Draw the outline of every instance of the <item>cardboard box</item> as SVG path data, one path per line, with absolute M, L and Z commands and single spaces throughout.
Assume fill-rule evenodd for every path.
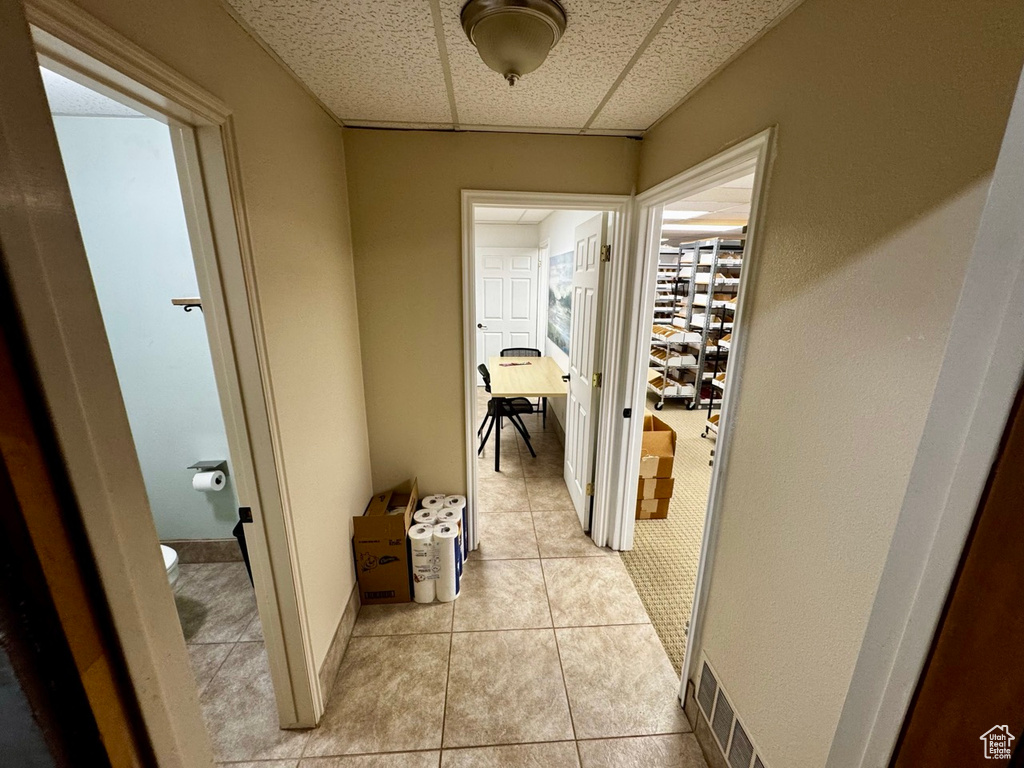
M 672 496 L 674 488 L 674 478 L 640 478 L 638 485 L 637 499 L 667 499 Z
M 636 519 L 662 519 L 667 518 L 669 509 L 670 498 L 654 498 L 648 499 L 638 500 L 636 510 Z
M 641 458 L 639 476 L 643 478 L 670 478 L 672 474 L 676 435 L 673 429 L 656 416 L 651 415 L 649 422 L 645 413 L 645 428 L 642 435 Z
M 407 535 L 418 500 L 417 479 L 412 479 L 398 488 L 373 496 L 362 516 L 353 518 L 353 553 L 362 605 L 410 602 L 412 594 L 410 560 Z M 389 509 L 402 511 L 389 515 Z

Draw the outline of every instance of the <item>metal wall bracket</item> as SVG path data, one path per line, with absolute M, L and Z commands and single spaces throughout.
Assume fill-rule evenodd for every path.
M 188 469 L 193 469 L 199 471 L 222 471 L 227 473 L 228 468 L 226 460 L 209 460 L 207 461 L 199 461 L 188 467 Z

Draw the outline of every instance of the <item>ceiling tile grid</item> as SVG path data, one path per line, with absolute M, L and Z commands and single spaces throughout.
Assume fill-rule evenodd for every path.
M 592 129 L 645 129 L 649 127 L 781 16 L 795 6 L 794 0 L 683 0 L 631 69 L 592 124 Z
M 239 15 L 338 118 L 387 122 L 439 123 L 451 125 L 452 120 L 429 0 L 226 0 Z
M 466 0 L 221 0 L 239 21 L 290 68 L 331 113 L 347 125 L 416 128 L 513 129 L 639 135 L 772 24 L 801 0 L 560 0 L 567 14 L 567 29 L 542 66 L 512 87 L 485 65 L 461 28 L 460 13 Z
M 462 29 L 459 15 L 466 0 L 440 0 L 446 45 L 450 62 L 457 109 L 461 125 L 493 125 L 582 129 L 667 6 L 670 0 L 562 0 L 568 23 L 565 33 L 539 69 L 525 76 L 511 88 L 500 75 L 487 67 Z

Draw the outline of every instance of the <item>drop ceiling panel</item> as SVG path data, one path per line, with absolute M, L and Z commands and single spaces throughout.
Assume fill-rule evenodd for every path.
M 625 129 L 648 128 L 746 45 L 796 4 L 791 0 L 682 0 L 667 22 L 637 61 L 593 123 L 594 129 Z
M 293 71 L 330 112 L 347 125 L 433 129 L 535 130 L 556 133 L 605 133 L 615 135 L 639 135 L 795 4 L 794 0 L 561 0 L 567 15 L 567 30 L 541 67 L 510 88 L 499 74 L 488 70 L 461 28 L 460 11 L 466 0 L 221 0 L 236 19 Z
M 450 62 L 459 122 L 463 125 L 495 125 L 582 129 L 667 6 L 667 0 L 564 0 L 562 4 L 568 19 L 567 29 L 540 69 L 524 77 L 512 88 L 498 74 L 487 68 L 461 28 L 460 11 L 466 0 L 440 0 L 446 45 Z
M 227 0 L 233 9 L 324 103 L 338 118 L 378 122 L 451 124 L 452 119 L 429 1 L 423 0 Z
M 526 210 L 524 209 L 476 207 L 474 219 L 476 223 L 518 223 Z
M 530 224 L 539 223 L 549 216 L 552 212 L 552 210 L 546 209 L 527 209 L 524 213 L 519 223 L 526 224 Z

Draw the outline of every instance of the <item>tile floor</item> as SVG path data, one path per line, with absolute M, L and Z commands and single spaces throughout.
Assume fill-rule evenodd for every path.
M 228 570 L 200 571 L 197 566 L 184 573 L 178 588 L 179 602 L 190 599 L 202 585 L 215 583 L 236 596 L 222 605 L 209 607 L 207 617 L 232 628 L 217 629 L 183 614 L 183 624 L 191 628 L 190 649 L 219 762 L 256 768 L 706 768 L 701 753 L 677 700 L 678 676 L 669 661 L 617 552 L 597 548 L 582 531 L 561 478 L 561 446 L 549 415 L 549 429 L 542 429 L 539 417 L 525 417 L 538 458 L 534 460 L 509 426 L 503 433 L 501 473 L 494 473 L 490 445 L 480 461 L 480 546 L 466 564 L 461 597 L 454 604 L 363 606 L 330 696 L 326 714 L 318 729 L 296 733 L 277 730 L 263 645 L 237 605 L 237 581 Z

